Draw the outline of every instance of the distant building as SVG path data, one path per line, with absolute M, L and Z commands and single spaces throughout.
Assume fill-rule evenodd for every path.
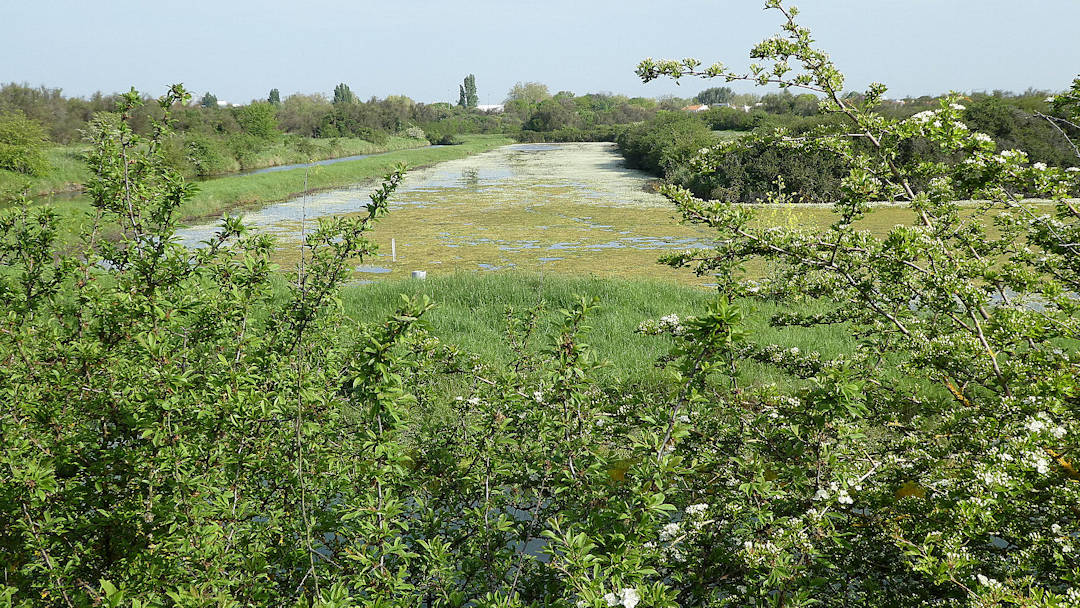
M 694 112 L 692 113 L 702 112 L 706 111 L 710 109 L 708 105 L 701 104 L 697 105 L 689 105 L 682 108 L 683 111 Z
M 505 108 L 503 104 L 488 104 L 486 105 L 477 105 L 476 108 L 480 111 L 484 112 L 497 113 L 503 113 Z

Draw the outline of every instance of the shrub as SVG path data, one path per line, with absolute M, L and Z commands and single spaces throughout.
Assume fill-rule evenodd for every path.
M 45 152 L 48 144 L 48 138 L 39 123 L 28 118 L 19 110 L 0 113 L 0 168 L 32 176 L 40 176 L 48 173 L 50 166 Z
M 246 134 L 258 138 L 268 140 L 275 139 L 280 135 L 278 128 L 276 116 L 277 108 L 271 102 L 257 102 L 232 109 L 233 114 L 242 131 Z
M 203 177 L 222 174 L 238 170 L 239 164 L 226 143 L 220 137 L 198 134 L 188 134 L 183 138 L 185 151 L 196 176 Z
M 686 162 L 704 148 L 716 143 L 717 139 L 698 116 L 679 111 L 658 112 L 650 121 L 629 127 L 620 133 L 616 140 L 620 151 L 626 159 L 629 166 L 646 170 L 658 175 L 674 170 L 677 166 Z

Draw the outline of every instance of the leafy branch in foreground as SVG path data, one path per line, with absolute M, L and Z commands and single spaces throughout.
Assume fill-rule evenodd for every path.
M 1080 493 L 1074 461 L 1078 454 L 1076 413 L 1080 400 L 1080 211 L 1069 195 L 1078 189 L 1077 169 L 1050 168 L 1015 150 L 998 151 L 988 135 L 971 132 L 960 119 L 964 106 L 955 94 L 935 109 L 900 120 L 875 113 L 886 87 L 874 83 L 857 106 L 842 97 L 843 75 L 797 21 L 798 11 L 777 0 L 765 4 L 783 14 L 782 32 L 753 47 L 750 71 L 736 74 L 721 63 L 701 70 L 699 60 L 643 61 L 637 71 L 642 78 L 701 76 L 802 88 L 820 95 L 822 109 L 846 118 L 844 130 L 793 138 L 780 131 L 766 137 L 769 145 L 836 154 L 850 166 L 827 228 L 764 226 L 755 221 L 755 208 L 721 200 L 701 201 L 677 186 L 662 190 L 688 220 L 716 230 L 715 247 L 668 255 L 665 262 L 716 276 L 726 299 L 748 296 L 789 302 L 793 311 L 773 318 L 774 325 L 792 328 L 838 327 L 858 341 L 858 349 L 841 359 L 801 367 L 802 355 L 767 346 L 749 347 L 743 355 L 787 371 L 810 368 L 825 392 L 795 396 L 799 410 L 783 408 L 744 434 L 746 465 L 762 475 L 731 508 L 749 509 L 768 501 L 770 513 L 808 488 L 816 505 L 787 511 L 785 527 L 797 535 L 789 538 L 777 528 L 769 535 L 773 550 L 759 578 L 743 579 L 742 587 L 780 596 L 779 602 L 869 599 L 883 593 L 902 605 L 936 600 L 986 605 L 999 601 L 1038 606 L 1077 599 L 1076 523 L 1072 513 Z M 911 210 L 913 221 L 879 234 L 858 228 L 879 201 L 899 201 Z M 930 142 L 948 162 L 905 161 L 901 147 L 915 140 Z M 701 152 L 692 166 L 704 176 L 716 170 L 716 156 L 726 146 L 753 145 L 758 142 L 730 142 Z M 763 282 L 748 279 L 747 262 L 764 259 L 775 272 Z M 760 410 L 760 397 L 732 392 L 730 408 Z M 827 394 L 842 396 L 835 408 L 803 422 Z M 798 307 L 812 301 L 833 306 L 832 313 L 799 314 Z M 859 378 L 858 384 L 835 384 L 840 377 Z M 1067 108 L 1071 93 L 1060 97 L 1059 108 Z M 847 575 L 825 580 L 831 570 Z

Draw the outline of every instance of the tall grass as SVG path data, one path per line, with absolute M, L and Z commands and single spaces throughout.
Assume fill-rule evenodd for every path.
M 31 177 L 4 169 L 0 169 L 0 194 L 6 193 L 13 194 L 20 192 L 25 188 L 31 196 L 39 196 L 55 193 L 77 191 L 90 175 L 83 156 L 88 147 L 81 145 L 55 146 L 47 149 L 47 155 L 50 167 L 48 174 L 38 177 Z
M 429 295 L 438 305 L 426 318 L 433 333 L 443 341 L 480 356 L 486 362 L 502 367 L 513 359 L 506 338 L 506 310 L 524 311 L 542 304 L 544 309 L 535 343 L 536 353 L 550 347 L 558 319 L 557 310 L 570 307 L 579 295 L 596 297 L 600 305 L 590 318 L 588 341 L 600 359 L 612 363 L 600 372 L 606 381 L 614 383 L 650 384 L 665 381 L 663 372 L 655 366 L 658 359 L 672 350 L 671 338 L 636 334 L 640 322 L 674 313 L 683 318 L 701 311 L 716 294 L 710 290 L 645 279 L 605 279 L 502 271 L 452 274 L 421 280 L 384 281 L 346 288 L 341 295 L 345 312 L 357 320 L 377 321 L 392 313 L 402 294 L 412 296 Z M 841 326 L 797 330 L 770 327 L 768 319 L 780 309 L 774 304 L 743 300 L 740 304 L 746 313 L 746 327 L 754 342 L 775 343 L 832 356 L 852 350 L 854 341 Z M 789 383 L 792 379 L 754 362 L 741 362 L 742 384 Z M 825 309 L 822 303 L 807 302 L 806 309 Z

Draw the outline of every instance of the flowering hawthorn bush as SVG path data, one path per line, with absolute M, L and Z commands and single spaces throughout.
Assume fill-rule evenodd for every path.
M 703 69 L 697 60 L 641 62 L 641 78 L 704 76 L 802 88 L 821 95 L 823 109 L 846 117 L 845 131 L 792 139 L 782 131 L 763 137 L 772 145 L 827 151 L 844 159 L 850 167 L 832 223 L 826 230 L 755 226 L 753 207 L 697 199 L 675 186 L 664 191 L 688 221 L 709 225 L 717 231 L 716 247 L 672 255 L 665 261 L 719 277 L 721 296 L 730 303 L 742 296 L 773 298 L 792 303 L 789 312 L 773 317 L 772 324 L 787 327 L 839 326 L 860 340 L 855 351 L 834 361 L 762 344 L 736 347 L 730 369 L 747 359 L 770 363 L 810 382 L 804 394 L 764 397 L 733 388 L 724 409 L 741 421 L 741 448 L 730 453 L 741 464 L 728 471 L 727 485 L 741 484 L 743 498 L 725 501 L 725 509 L 743 511 L 762 504 L 745 522 L 756 538 L 728 529 L 728 542 L 744 537 L 744 564 L 759 563 L 758 577 L 739 576 L 734 588 L 776 605 L 811 601 L 883 605 L 946 604 L 1072 605 L 1080 601 L 1077 511 L 1080 477 L 1075 467 L 1080 380 L 1080 206 L 1067 196 L 1078 189 L 1077 170 L 1028 163 L 1022 151 L 997 150 L 988 135 L 970 132 L 960 120 L 963 99 L 953 95 L 937 109 L 894 121 L 873 112 L 886 89 L 874 83 L 858 107 L 842 99 L 843 76 L 797 21 L 798 10 L 773 0 L 766 4 L 784 15 L 783 32 L 754 47 L 755 64 L 743 75 L 718 64 Z M 911 208 L 915 221 L 877 237 L 854 226 L 881 201 L 901 201 Z M 926 139 L 957 162 L 903 164 L 900 146 L 915 138 Z M 744 262 L 763 257 L 778 269 L 764 286 L 745 281 Z M 728 142 L 700 152 L 694 168 L 708 174 L 720 149 L 758 142 Z M 799 314 L 799 303 L 811 298 L 833 303 L 830 313 Z M 1054 102 L 1059 109 L 1075 108 L 1080 82 Z M 1055 206 L 1033 205 L 1020 197 L 1031 191 Z

